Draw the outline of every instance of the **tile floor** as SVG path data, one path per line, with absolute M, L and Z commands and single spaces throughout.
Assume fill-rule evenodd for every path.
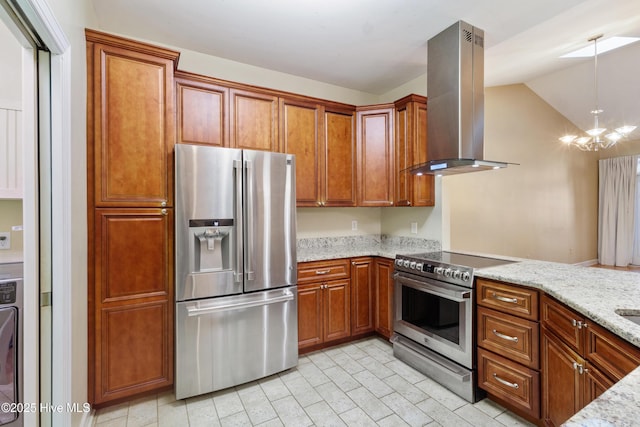
M 470 404 L 400 361 L 393 357 L 391 344 L 379 338 L 366 339 L 301 356 L 296 368 L 247 384 L 197 397 L 176 401 L 173 393 L 168 392 L 97 411 L 93 420 L 96 427 L 133 426 L 361 426 L 532 426 L 487 398 L 475 404 Z

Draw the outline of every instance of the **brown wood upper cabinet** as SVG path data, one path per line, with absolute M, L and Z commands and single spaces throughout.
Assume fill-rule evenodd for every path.
M 395 206 L 431 206 L 435 205 L 434 192 L 434 177 L 430 175 L 415 176 L 407 170 L 411 167 L 427 161 L 427 109 L 426 98 L 418 95 L 410 95 L 395 102 L 395 167 L 396 173 L 394 201 Z
M 356 159 L 354 129 L 354 115 L 352 109 L 321 104 L 307 99 L 280 98 L 280 130 L 281 146 L 284 152 L 296 155 L 296 190 L 297 206 L 304 207 L 347 206 L 356 206 L 355 188 L 355 163 Z
M 394 206 L 394 187 L 395 177 L 394 154 L 393 122 L 394 118 L 394 104 L 382 104 L 377 106 L 357 107 L 357 145 L 358 151 L 357 178 L 358 194 L 357 205 L 365 207 Z
M 302 100 L 285 99 L 280 98 L 280 144 L 284 152 L 295 155 L 296 169 L 296 194 L 297 206 L 315 206 L 321 202 L 321 182 L 320 175 L 322 171 L 322 160 L 319 155 L 321 151 L 321 145 L 323 110 L 322 106 L 312 102 L 306 102 Z
M 230 91 L 230 147 L 235 148 L 279 152 L 278 130 L 278 95 L 266 91 L 248 90 L 233 88 Z
M 177 143 L 199 144 L 222 147 L 229 145 L 229 118 L 228 113 L 229 89 L 216 83 L 209 78 L 182 72 L 176 72 L 176 99 Z
M 324 134 L 321 158 L 323 159 L 322 185 L 321 189 L 324 195 L 323 206 L 344 207 L 356 206 L 357 198 L 356 164 L 357 162 L 355 128 L 355 113 L 353 107 L 325 106 L 324 115 Z
M 106 34 L 87 30 L 88 126 L 89 185 L 93 187 L 94 206 L 114 206 L 157 207 L 172 206 L 173 200 L 173 147 L 175 139 L 175 120 L 173 70 L 178 53 L 148 45 L 137 44 L 140 48 L 131 49 L 134 43 Z

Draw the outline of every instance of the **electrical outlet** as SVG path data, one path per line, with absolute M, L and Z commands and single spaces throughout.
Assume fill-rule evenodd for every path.
M 0 250 L 6 250 L 10 249 L 10 232 L 0 232 Z
M 354 231 L 358 229 L 358 221 L 356 220 L 352 220 L 352 230 Z
M 417 226 L 417 222 L 412 222 L 410 223 L 411 233 L 416 234 L 417 234 L 418 231 Z

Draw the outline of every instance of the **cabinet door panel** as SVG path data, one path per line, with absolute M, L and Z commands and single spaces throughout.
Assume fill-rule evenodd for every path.
M 373 275 L 373 258 L 358 258 L 352 260 L 351 277 L 351 313 L 352 317 L 351 334 L 353 335 L 374 331 L 374 321 L 373 310 L 375 297 Z
M 231 125 L 230 136 L 232 148 L 247 149 L 278 152 L 278 97 L 270 94 L 231 89 L 230 94 L 230 119 Z
M 176 80 L 177 114 L 177 143 L 201 144 L 215 146 L 228 146 L 228 125 L 227 121 L 228 89 L 214 84 L 182 78 Z
M 393 331 L 393 288 L 394 284 L 393 279 L 393 261 L 384 259 L 376 259 L 375 266 L 375 278 L 376 282 L 375 297 L 375 330 L 386 338 L 390 338 Z
M 323 178 L 324 180 L 325 206 L 356 206 L 356 147 L 354 114 L 325 111 L 325 136 L 324 153 L 322 153 L 324 168 Z
M 131 395 L 133 390 L 137 393 L 170 385 L 173 379 L 172 346 L 173 328 L 170 301 L 161 301 L 107 308 L 102 309 L 99 314 L 102 327 L 99 343 L 97 367 L 95 404 Z
M 412 153 L 412 161 L 413 165 L 424 163 L 428 160 L 427 155 L 427 128 L 428 124 L 427 115 L 427 108 L 426 103 L 417 103 L 417 109 L 416 128 L 417 134 L 414 143 Z M 435 202 L 434 176 L 426 174 L 421 176 L 413 175 L 413 206 L 433 206 Z
M 173 226 L 172 209 L 97 209 L 95 216 L 96 233 L 95 238 L 95 281 L 97 300 L 101 304 L 122 300 L 145 297 L 163 296 L 169 297 L 171 292 L 173 253 L 172 230 Z
M 584 365 L 585 361 L 578 354 L 548 331 L 543 328 L 542 336 L 541 349 L 542 397 L 543 418 L 547 425 L 559 426 L 582 408 L 583 383 L 580 378 L 578 371 L 574 368 L 574 362 Z
M 395 128 L 395 162 L 396 167 L 395 206 L 411 206 L 412 202 L 412 176 L 406 169 L 412 166 L 411 152 L 412 126 L 411 114 L 414 107 L 411 102 L 396 110 L 394 126 Z
M 172 175 L 173 165 L 172 160 L 173 144 L 175 139 L 174 126 L 173 61 L 106 45 L 96 44 L 94 50 L 93 100 L 94 114 L 94 168 L 95 206 L 159 206 L 163 203 L 171 206 L 173 188 Z
M 383 109 L 358 112 L 358 206 L 393 206 L 394 176 L 394 168 L 393 126 L 393 109 L 388 107 Z
M 583 399 L 583 405 L 585 406 L 600 396 L 616 382 L 605 375 L 593 365 L 587 362 L 587 368 L 585 371 L 585 393 Z
M 309 347 L 321 343 L 323 339 L 323 291 L 320 283 L 311 283 L 313 284 L 301 285 L 298 286 L 298 344 L 299 348 Z
M 350 315 L 349 280 L 340 280 L 326 283 L 324 291 L 324 341 L 327 342 L 338 339 L 349 337 L 351 328 L 350 319 Z
M 281 130 L 281 146 L 284 152 L 296 155 L 296 200 L 298 206 L 317 206 L 322 200 L 320 193 L 320 171 L 322 159 L 318 156 L 321 152 L 319 139 L 321 135 L 322 119 L 321 107 L 314 104 L 281 99 L 280 104 Z

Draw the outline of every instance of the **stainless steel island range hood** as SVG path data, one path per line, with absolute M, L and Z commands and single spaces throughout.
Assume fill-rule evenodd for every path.
M 483 156 L 484 116 L 484 32 L 462 21 L 459 21 L 428 41 L 427 89 L 428 133 L 428 162 L 410 168 L 411 174 L 424 174 L 447 175 L 503 168 L 508 164 L 504 162 L 484 161 Z

